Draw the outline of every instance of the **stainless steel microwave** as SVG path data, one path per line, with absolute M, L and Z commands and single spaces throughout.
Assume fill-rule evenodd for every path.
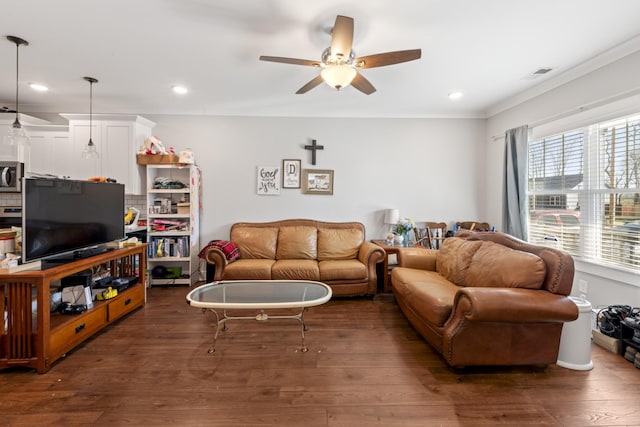
M 0 192 L 21 192 L 21 185 L 24 169 L 24 164 L 20 162 L 4 161 L 0 161 Z

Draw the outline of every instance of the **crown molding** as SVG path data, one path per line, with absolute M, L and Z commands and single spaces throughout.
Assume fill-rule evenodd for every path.
M 634 53 L 640 51 L 640 35 L 638 35 L 609 49 L 555 76 L 548 79 L 533 87 L 497 103 L 487 109 L 485 117 L 490 118 L 505 111 L 556 88 L 590 73 L 596 70 Z

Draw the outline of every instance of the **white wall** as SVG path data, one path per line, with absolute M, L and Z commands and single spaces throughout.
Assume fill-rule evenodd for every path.
M 491 117 L 487 120 L 485 144 L 486 152 L 486 198 L 485 215 L 492 223 L 501 224 L 504 141 L 503 137 L 505 130 L 526 124 L 551 128 L 555 125 L 584 122 L 585 117 L 600 114 L 604 117 L 628 112 L 629 107 L 640 113 L 640 102 L 636 101 L 640 88 L 640 52 L 636 52 L 618 60 Z M 573 294 L 578 295 L 578 280 L 586 280 L 588 285 L 587 299 L 595 306 L 601 306 L 616 303 L 640 306 L 640 271 L 630 272 L 622 272 L 584 262 L 577 262 Z
M 368 239 L 382 237 L 387 231 L 382 222 L 384 208 L 398 208 L 402 216 L 408 216 L 416 220 L 442 220 L 452 225 L 454 221 L 480 218 L 480 204 L 486 195 L 478 177 L 485 174 L 481 147 L 485 132 L 484 120 L 460 119 L 394 119 L 274 118 L 142 115 L 157 123 L 153 131 L 166 145 L 180 149 L 191 148 L 202 171 L 203 183 L 203 209 L 201 213 L 201 245 L 215 238 L 228 238 L 230 225 L 239 221 L 266 221 L 290 218 L 308 218 L 330 221 L 359 221 L 365 223 Z M 302 159 L 302 169 L 334 169 L 334 196 L 306 195 L 297 189 L 281 189 L 280 196 L 260 196 L 256 194 L 256 171 L 258 165 L 281 166 L 282 159 Z M 325 149 L 317 152 L 317 166 L 311 166 L 311 154 L 303 148 L 313 138 Z

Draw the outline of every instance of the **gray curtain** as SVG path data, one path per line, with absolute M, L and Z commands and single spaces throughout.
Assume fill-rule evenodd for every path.
M 504 192 L 502 226 L 503 232 L 510 234 L 523 240 L 527 240 L 527 225 L 528 205 L 526 191 L 527 190 L 528 144 L 528 128 L 526 125 L 514 129 L 506 130 L 505 136 Z

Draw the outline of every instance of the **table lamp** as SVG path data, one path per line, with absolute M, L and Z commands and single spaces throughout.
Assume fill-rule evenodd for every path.
M 399 211 L 398 209 L 387 209 L 385 210 L 384 219 L 384 223 L 387 224 L 391 225 L 390 233 L 391 232 L 393 231 L 393 227 L 397 224 L 400 218 Z

